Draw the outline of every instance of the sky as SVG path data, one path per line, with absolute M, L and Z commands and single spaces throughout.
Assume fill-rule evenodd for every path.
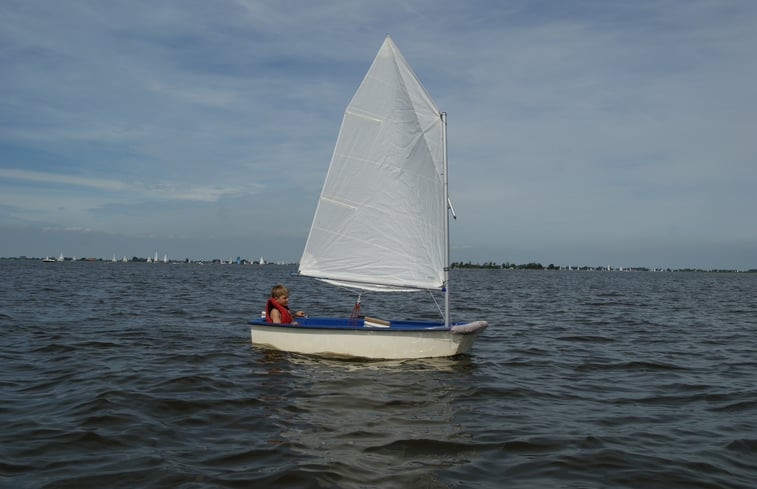
M 156 252 L 174 259 L 243 258 L 293 262 L 300 258 L 345 108 L 388 32 L 442 111 L 447 111 L 451 198 L 458 218 L 451 223 L 451 259 L 455 261 L 665 267 L 757 269 L 757 22 L 757 2 L 746 0 L 541 1 L 537 0 L 301 1 L 216 0 L 108 1 L 5 0 L 0 9 L 0 256 L 148 257 Z

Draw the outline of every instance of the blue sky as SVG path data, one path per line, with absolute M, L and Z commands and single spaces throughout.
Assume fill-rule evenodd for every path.
M 449 114 L 450 191 L 458 217 L 452 224 L 452 260 L 531 262 L 583 265 L 757 268 L 757 62 L 757 3 L 750 0 L 634 1 L 320 1 L 22 1 L 0 2 L 0 256 L 152 256 L 156 250 L 173 258 L 265 258 L 275 261 L 299 260 L 344 110 L 387 33 L 391 35 L 440 108 Z

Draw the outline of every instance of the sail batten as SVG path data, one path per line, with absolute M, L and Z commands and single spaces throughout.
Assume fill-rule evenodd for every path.
M 388 35 L 345 111 L 343 120 L 300 265 L 301 274 L 344 285 L 375 290 L 439 289 L 444 287 L 448 244 L 445 237 L 446 197 L 444 184 L 443 125 L 441 114 Z
M 362 118 L 376 122 L 380 123 L 384 121 L 375 115 L 365 113 L 360 113 L 356 111 L 351 111 L 349 110 L 345 113 L 350 116 Z

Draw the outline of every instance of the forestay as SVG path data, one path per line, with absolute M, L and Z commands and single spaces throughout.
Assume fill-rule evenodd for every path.
M 447 199 L 444 178 L 443 120 L 439 111 L 392 40 L 387 36 L 371 66 L 345 112 L 340 131 L 300 264 L 300 273 L 338 284 L 374 290 L 440 289 L 444 286 L 447 255 L 446 223 Z

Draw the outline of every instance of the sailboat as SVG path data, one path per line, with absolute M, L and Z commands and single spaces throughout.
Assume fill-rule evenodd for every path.
M 449 308 L 449 216 L 452 209 L 447 193 L 446 113 L 440 112 L 391 38 L 387 36 L 345 112 L 335 148 L 299 265 L 299 274 L 349 289 L 392 292 L 444 291 L 444 310 L 440 321 L 390 320 L 354 315 L 348 318 L 305 317 L 288 324 L 276 324 L 259 317 L 250 320 L 252 343 L 265 348 L 316 355 L 386 359 L 441 357 L 469 353 L 476 337 L 487 327 L 487 321 L 451 322 Z M 359 298 L 353 311 L 360 309 Z

